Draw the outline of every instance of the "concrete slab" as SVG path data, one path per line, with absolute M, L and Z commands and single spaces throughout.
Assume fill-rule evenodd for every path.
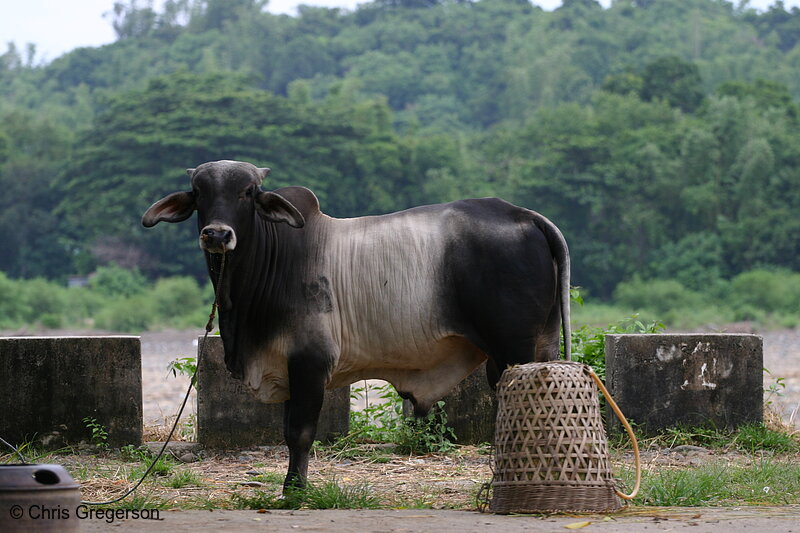
M 53 446 L 90 441 L 91 432 L 83 418 L 92 418 L 107 431 L 107 444 L 114 447 L 130 444 L 139 445 L 142 441 L 142 395 L 140 338 L 131 336 L 87 336 L 83 337 L 0 337 L 0 435 L 11 442 L 18 443 L 34 440 Z
M 573 529 L 589 532 L 656 532 L 688 529 L 693 533 L 720 533 L 785 532 L 800 531 L 800 506 L 781 507 L 711 508 L 635 508 L 611 515 L 566 515 L 544 516 L 525 515 L 507 516 L 465 511 L 412 509 L 406 510 L 336 510 L 314 511 L 161 511 L 158 520 L 140 518 L 109 521 L 97 518 L 82 520 L 82 532 L 108 532 L 112 525 L 115 532 L 164 531 L 179 533 L 267 531 L 272 532 L 322 531 L 331 533 L 372 532 L 431 532 L 456 531 L 460 533 L 480 533 L 493 532 L 512 533 L 561 532 Z

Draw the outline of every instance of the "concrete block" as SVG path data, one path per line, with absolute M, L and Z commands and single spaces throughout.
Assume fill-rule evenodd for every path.
M 494 433 L 497 410 L 497 402 L 495 392 L 489 387 L 486 375 L 486 367 L 485 362 L 443 398 L 445 413 L 447 417 L 449 427 L 453 430 L 458 444 L 471 444 L 492 443 L 494 439 Z M 404 415 L 408 417 L 413 416 L 413 405 L 406 399 L 403 406 Z
M 484 363 L 447 395 L 444 399 L 445 403 L 444 410 L 447 415 L 449 425 L 453 430 L 456 437 L 456 442 L 460 444 L 471 444 L 492 443 L 494 439 L 494 433 L 497 410 L 497 402 L 495 393 L 489 386 L 486 375 L 486 367 Z
M 224 349 L 220 336 L 208 336 L 209 348 L 204 354 L 198 368 L 197 407 L 197 424 L 198 442 L 209 448 L 237 448 L 258 445 L 271 445 L 284 443 L 283 427 L 284 413 L 284 403 L 269 404 L 259 401 L 246 385 L 231 376 L 224 365 Z M 346 435 L 349 429 L 349 410 L 350 406 L 349 387 L 343 387 L 326 392 L 317 430 L 316 440 L 329 441 L 339 436 Z M 198 355 L 203 348 L 203 337 L 198 342 Z
M 626 417 L 642 426 L 646 433 L 680 425 L 698 427 L 734 428 L 749 423 L 760 423 L 763 419 L 763 352 L 761 336 L 740 334 L 663 334 L 643 335 L 626 334 L 605 336 L 606 372 L 606 386 Z M 613 414 L 608 413 L 608 431 L 616 432 L 622 429 Z
M 139 445 L 142 441 L 141 343 L 138 337 L 12 337 L 0 338 L 0 436 L 14 444 L 34 440 L 52 446 L 90 441 L 91 433 L 83 419 L 90 416 L 108 432 L 107 444 L 114 447 L 130 444 Z

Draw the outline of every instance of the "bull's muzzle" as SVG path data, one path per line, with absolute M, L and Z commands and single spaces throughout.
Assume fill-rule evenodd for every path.
M 213 224 L 207 226 L 200 231 L 200 248 L 210 253 L 219 253 L 228 252 L 234 250 L 236 246 L 236 237 L 235 233 L 231 227 L 226 225 Z

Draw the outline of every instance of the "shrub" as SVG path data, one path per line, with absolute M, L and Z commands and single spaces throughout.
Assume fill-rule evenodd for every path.
M 96 315 L 95 320 L 96 327 L 123 333 L 134 333 L 146 330 L 156 321 L 153 303 L 150 299 L 143 295 L 113 300 Z
M 403 416 L 403 401 L 391 384 L 387 383 L 381 386 L 368 385 L 363 388 L 357 387 L 352 389 L 351 396 L 356 399 L 367 397 L 370 392 L 375 392 L 380 401 L 371 403 L 368 400 L 365 409 L 358 411 L 351 411 L 351 433 L 336 444 L 347 445 L 356 437 L 375 442 L 395 443 L 402 453 L 416 454 L 423 453 L 443 453 L 452 449 L 455 436 L 452 430 L 447 424 L 447 417 L 443 407 L 445 402 L 439 401 L 425 417 L 417 419 Z
M 9 279 L 4 272 L 0 272 L 0 326 L 5 328 L 16 327 L 25 322 L 25 317 L 30 314 L 29 303 L 25 297 L 21 289 L 21 282 Z
M 595 328 L 587 326 L 582 326 L 572 332 L 571 343 L 574 361 L 585 363 L 590 366 L 601 379 L 605 380 L 605 338 L 606 334 L 647 333 L 661 333 L 665 327 L 662 323 L 655 321 L 648 323 L 639 320 L 638 314 L 602 328 Z
M 59 285 L 40 278 L 30 280 L 18 281 L 17 285 L 26 304 L 23 308 L 25 312 L 23 318 L 26 323 L 44 322 L 43 317 L 51 324 L 56 321 L 53 317 L 59 317 L 66 313 L 68 306 L 67 289 Z
M 679 282 L 675 280 L 651 280 L 647 281 L 636 278 L 631 281 L 620 283 L 615 290 L 614 297 L 617 302 L 634 310 L 649 310 L 661 315 L 675 309 L 687 309 L 704 307 L 706 303 L 703 296 L 686 288 Z
M 783 271 L 754 270 L 737 276 L 731 281 L 729 301 L 736 311 L 738 317 L 743 319 L 758 318 L 759 312 L 794 314 L 800 313 L 800 274 L 792 272 Z
M 146 279 L 137 269 L 129 270 L 114 265 L 98 268 L 95 274 L 90 280 L 89 287 L 96 292 L 105 296 L 118 297 L 130 297 L 144 292 L 148 286 Z

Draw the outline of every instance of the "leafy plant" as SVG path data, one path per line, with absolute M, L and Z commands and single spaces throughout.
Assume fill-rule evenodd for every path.
M 104 426 L 98 422 L 94 417 L 84 417 L 83 420 L 86 426 L 91 432 L 91 442 L 99 449 L 104 450 L 108 450 L 108 434 Z
M 453 449 L 455 436 L 452 430 L 447 424 L 447 416 L 443 408 L 445 402 L 441 401 L 422 419 L 406 417 L 403 412 L 403 401 L 392 385 L 388 383 L 378 386 L 367 384 L 362 387 L 351 388 L 351 398 L 358 400 L 363 399 L 366 404 L 364 410 L 351 410 L 351 433 L 337 443 L 340 449 L 356 441 L 380 443 L 392 443 L 398 445 L 398 450 L 404 453 L 443 453 Z M 370 392 L 376 393 L 378 401 L 370 402 Z
M 444 408 L 444 401 L 439 401 L 424 418 L 402 418 L 396 429 L 394 443 L 398 445 L 398 451 L 411 454 L 430 453 L 446 453 L 454 448 L 455 435 L 452 430 L 447 424 L 448 419 Z
M 572 332 L 572 346 L 573 360 L 584 363 L 592 367 L 596 373 L 601 379 L 605 379 L 605 336 L 609 334 L 628 334 L 633 333 L 648 334 L 661 333 L 665 328 L 664 324 L 658 321 L 646 322 L 641 321 L 637 313 L 614 324 L 609 324 L 606 328 L 591 327 L 585 325 Z
M 178 374 L 191 377 L 196 373 L 197 365 L 197 357 L 178 357 L 168 363 L 167 370 L 172 373 L 173 377 L 177 377 Z
M 773 398 L 782 396 L 786 387 L 785 378 L 773 376 L 771 372 L 766 367 L 762 370 L 766 375 L 772 378 L 772 381 L 764 390 L 766 398 L 764 399 L 765 405 L 771 405 L 773 402 Z

